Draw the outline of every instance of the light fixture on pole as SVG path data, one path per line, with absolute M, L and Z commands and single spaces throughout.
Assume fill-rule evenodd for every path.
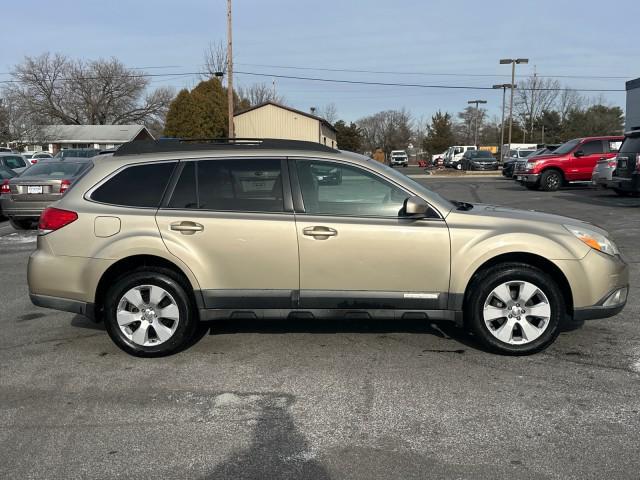
M 494 86 L 491 88 L 498 89 L 503 89 L 502 108 L 501 135 L 500 152 L 501 161 L 504 161 L 504 154 L 503 150 L 504 144 L 504 133 L 505 129 L 504 128 L 505 117 L 506 95 L 506 89 L 512 89 L 516 86 L 512 84 L 499 84 Z
M 479 104 L 487 104 L 487 100 L 471 100 L 473 101 L 468 101 L 468 104 L 475 104 L 475 138 L 474 136 L 475 142 L 474 144 L 477 148 L 478 144 L 478 139 L 479 117 Z
M 512 79 L 511 84 L 514 86 L 511 90 L 510 104 L 509 113 L 509 150 L 511 150 L 512 137 L 513 121 L 513 102 L 515 86 L 515 68 L 516 64 L 528 64 L 529 59 L 523 58 L 519 58 L 515 59 L 501 59 L 500 64 L 512 64 Z

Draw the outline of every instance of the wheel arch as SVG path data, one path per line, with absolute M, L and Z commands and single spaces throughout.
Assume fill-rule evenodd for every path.
M 574 306 L 573 293 L 569 282 L 566 276 L 563 272 L 556 264 L 544 257 L 534 254 L 526 252 L 511 252 L 498 255 L 489 259 L 479 266 L 471 276 L 467 282 L 461 304 L 461 307 L 465 305 L 469 297 L 472 285 L 479 274 L 494 266 L 506 263 L 523 263 L 537 268 L 550 275 L 557 283 L 564 297 L 567 312 L 566 313 L 571 316 L 573 315 Z
M 201 308 L 203 304 L 198 284 L 195 284 L 187 273 L 175 263 L 160 256 L 144 254 L 138 254 L 122 258 L 111 265 L 104 271 L 98 282 L 95 293 L 94 299 L 96 315 L 98 319 L 102 316 L 103 300 L 108 289 L 117 279 L 126 273 L 141 267 L 152 267 L 168 269 L 175 273 L 183 283 L 188 295 L 192 297 L 194 304 L 197 308 Z
M 567 181 L 563 169 L 556 165 L 548 165 L 550 166 L 546 166 L 541 169 L 540 173 L 541 177 L 545 172 L 553 170 L 558 172 L 560 175 L 563 181 Z

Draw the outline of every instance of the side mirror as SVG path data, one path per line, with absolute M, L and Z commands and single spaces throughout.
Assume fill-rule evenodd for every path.
M 405 200 L 404 209 L 404 216 L 414 218 L 422 218 L 426 217 L 429 207 L 428 203 L 420 197 L 416 196 L 412 196 Z
M 585 155 L 584 152 L 585 151 L 579 150 L 575 152 L 574 155 L 577 158 L 583 157 Z

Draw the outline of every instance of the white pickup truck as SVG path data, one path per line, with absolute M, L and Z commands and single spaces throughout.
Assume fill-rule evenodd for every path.
M 392 150 L 390 156 L 390 166 L 397 166 L 408 167 L 408 156 L 405 150 Z

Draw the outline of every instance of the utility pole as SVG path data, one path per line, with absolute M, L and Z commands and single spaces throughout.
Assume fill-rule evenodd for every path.
M 479 104 L 485 104 L 488 102 L 485 100 L 471 100 L 473 101 L 468 101 L 468 104 L 475 104 L 475 108 L 476 112 L 475 117 L 475 137 L 474 135 L 475 142 L 474 144 L 477 148 L 478 144 L 478 140 L 479 118 Z
M 500 160 L 501 162 L 504 161 L 504 154 L 503 150 L 505 129 L 504 127 L 505 117 L 506 93 L 507 88 L 511 89 L 515 88 L 513 84 L 501 84 L 497 85 L 493 85 L 493 89 L 503 89 L 502 108 L 501 135 L 500 152 L 501 159 Z
M 511 90 L 510 102 L 509 115 L 509 150 L 511 150 L 512 139 L 513 123 L 513 107 L 514 91 L 516 87 L 515 82 L 515 68 L 516 64 L 528 64 L 529 60 L 524 58 L 519 58 L 515 59 L 501 59 L 499 63 L 502 64 L 512 64 L 512 83 L 513 87 Z
M 535 107 L 536 94 L 537 82 L 537 72 L 535 64 L 534 66 L 533 83 L 531 95 L 531 140 L 533 140 L 534 133 Z
M 228 100 L 228 138 L 235 138 L 234 125 L 234 106 L 233 83 L 233 65 L 232 42 L 232 0 L 227 0 L 227 78 Z

